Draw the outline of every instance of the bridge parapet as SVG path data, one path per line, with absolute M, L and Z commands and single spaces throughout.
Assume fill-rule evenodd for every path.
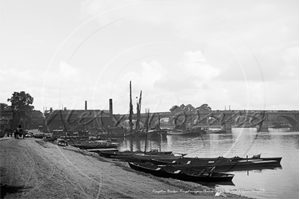
M 260 111 L 252 110 L 248 111 L 244 110 L 228 110 L 226 111 L 221 111 L 193 112 L 180 112 L 173 114 L 170 112 L 162 112 L 154 113 L 150 114 L 150 125 L 155 125 L 158 121 L 158 119 L 169 118 L 170 124 L 177 125 L 184 125 L 189 126 L 193 125 L 208 126 L 219 126 L 226 130 L 230 131 L 232 127 L 241 127 L 245 128 L 256 127 L 258 130 L 263 132 L 268 131 L 268 127 L 269 123 L 279 117 L 282 117 L 288 120 L 294 130 L 299 130 L 299 125 L 297 125 L 299 122 L 299 111 Z M 128 114 L 126 115 L 115 115 L 115 118 L 123 120 L 128 120 L 129 116 Z M 146 114 L 141 114 L 141 122 L 145 124 L 146 118 Z M 136 115 L 133 115 L 133 119 L 136 120 Z

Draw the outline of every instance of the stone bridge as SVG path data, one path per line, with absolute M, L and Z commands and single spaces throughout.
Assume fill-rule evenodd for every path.
M 206 127 L 222 127 L 228 131 L 233 127 L 249 128 L 254 127 L 260 132 L 267 132 L 270 123 L 279 119 L 286 121 L 284 122 L 290 126 L 292 131 L 299 131 L 299 111 L 284 111 L 266 110 L 268 111 L 254 110 L 249 111 L 243 110 L 228 110 L 226 111 L 221 111 L 199 112 L 179 112 L 175 113 L 167 112 L 150 113 L 148 121 L 151 127 L 155 126 L 158 122 L 159 119 L 167 121 L 171 125 L 184 125 L 188 127 L 195 125 Z M 128 122 L 129 116 L 128 114 L 123 115 L 117 114 L 113 114 L 113 122 L 114 126 L 118 126 L 125 122 Z M 141 114 L 141 123 L 144 125 L 147 119 L 147 114 L 143 113 L 145 114 Z M 133 115 L 133 120 L 136 120 L 136 115 Z

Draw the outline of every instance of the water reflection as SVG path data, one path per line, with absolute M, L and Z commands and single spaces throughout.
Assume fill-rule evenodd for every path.
M 234 173 L 233 185 L 228 186 L 226 185 L 218 185 L 219 188 L 230 190 L 232 186 L 238 189 L 252 190 L 255 189 L 264 189 L 264 192 L 258 193 L 245 192 L 240 194 L 247 196 L 257 198 L 272 198 L 271 196 L 278 198 L 298 198 L 299 186 L 299 132 L 258 132 L 252 129 L 233 129 L 232 133 L 214 134 L 206 134 L 199 136 L 180 136 L 176 135 L 158 136 L 149 136 L 147 139 L 147 150 L 154 149 L 158 149 L 161 151 L 170 151 L 182 153 L 187 153 L 189 157 L 216 157 L 220 156 L 231 157 L 236 156 L 245 157 L 246 155 L 250 156 L 262 153 L 262 157 L 282 157 L 281 166 L 272 168 L 257 168 L 256 170 L 230 171 L 230 173 Z M 145 148 L 145 138 L 137 138 L 132 140 L 124 139 L 121 143 L 120 150 L 130 150 L 131 145 L 134 150 L 139 149 L 143 151 Z

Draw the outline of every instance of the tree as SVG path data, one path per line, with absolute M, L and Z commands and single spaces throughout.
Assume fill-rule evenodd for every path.
M 173 112 L 178 110 L 179 108 L 180 110 L 180 107 L 176 105 L 174 105 L 174 106 L 170 108 L 170 112 Z
M 26 125 L 26 122 L 30 121 L 30 117 L 29 116 L 34 108 L 32 105 L 34 98 L 28 93 L 26 93 L 23 91 L 19 92 L 15 92 L 13 93 L 11 98 L 7 99 L 8 102 L 11 102 L 11 110 L 13 113 L 14 128 L 17 124 L 22 122 L 23 125 Z
M 211 111 L 212 110 L 211 107 L 208 106 L 208 104 L 205 104 L 201 105 L 201 106 L 197 108 L 197 110 L 202 111 Z

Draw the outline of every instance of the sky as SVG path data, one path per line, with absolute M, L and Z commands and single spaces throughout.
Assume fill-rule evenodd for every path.
M 15 92 L 25 91 L 34 98 L 34 106 L 36 110 L 63 109 L 84 109 L 84 104 L 87 100 L 88 109 L 108 109 L 109 98 L 113 99 L 114 113 L 129 113 L 129 82 L 132 82 L 133 104 L 142 89 L 142 112 L 149 108 L 151 112 L 168 111 L 173 105 L 190 104 L 196 107 L 207 104 L 214 110 L 222 110 L 231 108 L 231 110 L 299 110 L 299 4 L 298 0 L 161 0 L 56 0 L 50 1 L 28 0 L 1 0 L 0 81 L 0 102 L 10 104 L 7 100 Z

